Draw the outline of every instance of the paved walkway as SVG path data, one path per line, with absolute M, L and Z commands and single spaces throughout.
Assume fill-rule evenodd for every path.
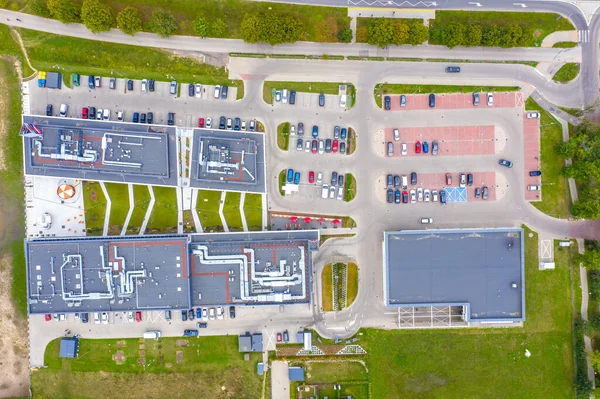
M 542 42 L 541 47 L 546 48 L 551 48 L 555 43 L 562 42 L 578 42 L 578 34 L 577 30 L 572 30 L 570 31 L 557 31 L 550 34 L 544 38 Z
M 348 16 L 354 19 L 359 18 L 390 18 L 413 19 L 424 19 L 427 25 L 427 20 L 435 18 L 435 10 L 419 9 L 388 8 L 360 7 L 348 8 Z
M 139 236 L 143 235 L 146 229 L 151 215 L 153 210 L 154 205 L 156 201 L 152 186 L 148 184 L 148 188 L 151 198 L 145 215 L 140 229 Z
M 177 213 L 178 221 L 177 226 L 178 234 L 183 234 L 183 226 L 184 222 L 183 211 L 184 213 L 183 197 L 182 188 L 177 187 L 179 188 L 176 188 L 176 196 L 178 212 Z
M 242 191 L 240 198 L 239 209 L 241 217 L 244 232 L 248 232 L 248 228 L 244 210 L 244 205 L 246 193 Z
M 290 399 L 290 393 L 289 368 L 287 362 L 283 361 L 273 361 L 271 368 L 271 385 L 272 399 Z
M 226 191 L 222 191 L 221 194 L 219 208 L 219 214 L 223 226 L 224 232 L 229 232 L 229 230 L 223 211 L 224 206 L 226 197 Z
M 106 208 L 104 221 L 103 232 L 103 236 L 107 236 L 110 222 L 110 218 L 111 208 L 112 202 L 109 195 L 104 182 L 100 181 L 99 183 L 106 199 Z
M 192 215 L 197 233 L 203 233 L 203 229 L 197 210 L 196 205 L 197 203 L 199 190 L 197 189 L 192 189 L 192 197 L 191 202 L 192 208 L 191 206 Z
M 122 236 L 126 235 L 127 230 L 133 211 L 135 207 L 134 191 L 134 187 L 133 184 L 128 184 L 128 194 L 130 206 L 120 234 Z

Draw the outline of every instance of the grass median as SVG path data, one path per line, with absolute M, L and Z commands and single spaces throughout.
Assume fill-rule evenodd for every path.
M 282 89 L 295 90 L 298 92 L 302 92 L 318 94 L 330 94 L 337 95 L 339 92 L 339 86 L 347 83 L 316 82 L 300 82 L 278 81 L 265 81 L 263 87 L 263 100 L 268 104 L 273 104 L 274 99 L 273 94 L 274 90 L 284 90 Z
M 571 81 L 576 78 L 579 73 L 580 69 L 580 63 L 566 63 L 554 74 L 553 79 L 556 82 L 565 83 Z
M 349 202 L 353 200 L 355 198 L 356 194 L 356 180 L 352 174 L 348 173 L 347 173 L 345 177 L 344 201 Z
M 241 194 L 237 192 L 227 192 L 226 195 L 223 209 L 223 213 L 228 227 L 230 231 L 243 231 L 243 226 L 242 219 L 240 211 L 240 200 Z
M 176 194 L 175 189 L 171 187 L 153 186 L 153 190 L 155 198 L 155 203 L 147 225 L 146 234 L 167 233 L 177 233 L 178 213 Z
M 130 207 L 128 191 L 128 184 L 109 183 L 105 183 L 105 185 L 111 201 L 111 208 L 109 224 L 109 235 L 119 235 L 122 229 L 128 212 Z
M 244 203 L 243 207 L 246 220 L 249 231 L 262 231 L 262 196 L 259 194 L 246 194 Z
M 200 190 L 198 196 L 196 207 L 197 212 L 204 231 L 208 232 L 213 231 L 223 231 L 223 227 L 219 212 L 221 193 L 221 191 Z
M 286 122 L 279 125 L 278 124 L 277 131 L 277 143 L 279 148 L 284 151 L 288 151 L 289 147 L 289 139 L 290 123 Z
M 566 41 L 568 42 L 558 42 L 553 44 L 552 48 L 573 48 L 578 46 L 578 43 L 576 42 L 570 42 Z
M 127 234 L 138 234 L 142 225 L 151 199 L 149 191 L 146 185 L 134 185 L 134 209 L 127 228 Z

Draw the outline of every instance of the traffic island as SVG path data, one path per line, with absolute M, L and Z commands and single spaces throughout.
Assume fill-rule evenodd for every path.
M 323 270 L 321 278 L 322 286 L 322 311 L 340 311 L 350 306 L 356 298 L 358 287 L 358 269 L 356 263 L 337 263 L 326 265 Z
M 289 137 L 290 123 L 286 122 L 281 124 L 277 127 L 277 144 L 280 149 L 284 151 L 288 151 L 289 145 Z

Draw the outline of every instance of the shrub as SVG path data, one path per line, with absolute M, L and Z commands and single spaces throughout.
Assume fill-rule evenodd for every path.
M 80 21 L 80 9 L 74 1 L 70 0 L 47 0 L 46 4 L 51 16 L 66 24 L 72 23 Z
M 170 11 L 164 10 L 155 10 L 152 14 L 149 23 L 149 27 L 152 32 L 164 38 L 171 36 L 178 28 L 176 20 L 174 16 Z
M 194 22 L 194 31 L 197 35 L 201 37 L 207 37 L 210 31 L 210 26 L 206 19 L 202 17 L 197 17 L 195 21 Z
M 138 32 L 142 30 L 142 21 L 140 12 L 134 7 L 129 6 L 118 13 L 117 18 L 117 23 L 121 31 L 126 34 L 133 36 Z
M 109 5 L 103 3 L 98 0 L 84 0 L 81 11 L 81 17 L 82 21 L 89 30 L 94 33 L 97 33 L 105 31 L 109 31 L 114 23 L 114 13 L 112 9 Z
M 352 30 L 349 28 L 343 28 L 339 30 L 338 35 L 338 41 L 344 43 L 350 43 L 352 40 Z

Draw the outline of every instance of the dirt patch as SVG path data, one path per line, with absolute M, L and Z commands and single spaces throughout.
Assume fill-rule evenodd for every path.
M 138 358 L 137 362 L 139 366 L 140 365 L 145 365 L 146 363 L 146 359 L 144 358 Z
M 122 348 L 126 346 L 126 341 L 117 341 L 116 343 L 116 347 L 118 348 Z
M 140 344 L 138 349 L 141 350 L 145 350 L 145 345 L 144 344 Z
M 176 342 L 176 346 L 183 347 L 187 347 L 189 344 L 190 343 L 186 340 L 177 340 Z
M 167 368 L 172 368 L 173 364 L 172 366 L 172 363 L 166 363 L 165 366 Z
M 126 358 L 125 359 L 124 351 L 120 350 L 114 354 L 113 353 L 112 358 L 116 363 L 118 365 L 122 365 L 124 362 Z
M 182 364 L 183 360 L 183 351 L 176 351 L 176 360 L 177 364 Z
M 138 356 L 143 357 L 145 357 L 145 350 L 141 350 L 138 352 Z

